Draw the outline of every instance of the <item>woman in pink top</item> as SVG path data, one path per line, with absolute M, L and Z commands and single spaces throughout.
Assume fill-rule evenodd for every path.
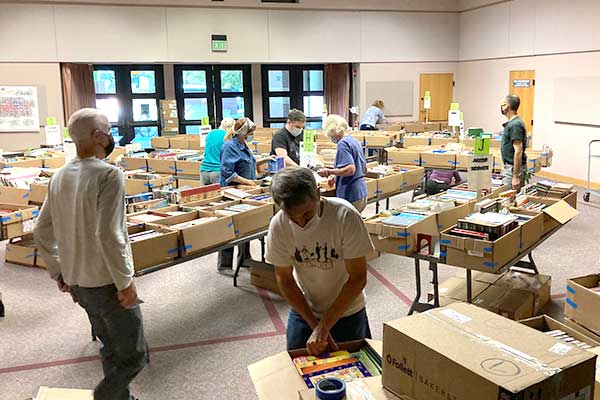
M 462 180 L 458 171 L 454 170 L 433 170 L 430 175 L 427 181 L 427 194 L 430 195 L 436 194 L 448 190 L 452 186 L 459 184 Z M 454 180 L 454 185 L 453 182 L 453 178 Z

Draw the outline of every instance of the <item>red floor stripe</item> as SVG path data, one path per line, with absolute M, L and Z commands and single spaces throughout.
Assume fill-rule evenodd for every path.
M 286 327 L 273 303 L 267 290 L 261 288 L 257 288 L 259 294 L 261 299 L 272 322 L 276 331 L 281 334 L 285 334 L 286 330 Z
M 369 265 L 368 266 L 368 272 L 372 274 L 374 277 L 397 297 L 407 305 L 411 306 L 413 302 L 407 295 L 396 287 L 379 272 Z

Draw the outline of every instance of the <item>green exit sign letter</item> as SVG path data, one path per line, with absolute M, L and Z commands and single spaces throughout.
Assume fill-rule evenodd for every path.
M 212 35 L 212 51 L 215 52 L 227 52 L 227 36 L 225 35 Z

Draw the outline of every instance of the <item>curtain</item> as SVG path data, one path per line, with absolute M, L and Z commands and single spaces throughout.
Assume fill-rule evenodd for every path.
M 84 108 L 96 108 L 95 92 L 93 74 L 93 65 L 87 64 L 61 63 L 61 73 L 63 92 L 63 102 L 64 108 L 65 122 L 66 124 L 72 114 L 78 110 Z
M 337 114 L 348 120 L 350 103 L 350 65 L 346 63 L 344 64 L 326 64 L 324 68 L 325 78 L 325 95 L 328 114 Z

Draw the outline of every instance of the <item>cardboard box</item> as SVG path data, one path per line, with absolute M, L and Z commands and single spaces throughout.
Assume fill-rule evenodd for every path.
M 0 203 L 0 210 L 14 211 L 12 212 L 0 215 L 1 236 L 0 240 L 10 239 L 33 233 L 36 220 L 39 214 L 39 211 L 37 207 L 26 205 Z
M 403 148 L 407 148 L 425 146 L 429 146 L 431 143 L 431 138 L 428 136 L 404 136 L 402 139 Z
M 179 175 L 196 176 L 200 176 L 200 172 L 201 162 L 199 161 L 179 161 L 179 160 L 175 162 L 177 174 Z
M 144 158 L 123 157 L 121 161 L 120 166 L 122 169 L 131 171 L 141 169 L 139 170 L 149 171 L 148 166 L 148 160 Z
M 375 131 L 377 132 L 369 131 L 365 131 L 364 134 L 364 145 L 367 147 L 389 147 L 395 144 L 399 136 L 397 132 L 389 132 Z
M 592 331 L 570 319 L 566 317 L 561 321 L 568 326 L 586 336 L 591 338 L 595 341 L 600 343 L 600 334 L 597 333 Z
M 492 273 L 497 271 L 502 268 L 519 254 L 521 235 L 521 227 L 518 227 L 507 234 L 494 241 L 489 241 L 467 238 L 451 235 L 449 232 L 452 227 L 441 232 L 442 255 L 445 255 L 446 260 L 445 264 L 481 271 Z
M 407 132 L 420 132 L 439 131 L 442 125 L 438 122 L 431 122 L 427 123 L 421 122 L 409 122 L 403 124 L 404 130 Z
M 469 160 L 470 154 L 459 153 L 457 154 L 456 155 L 456 169 L 462 171 L 467 171 L 469 163 Z
M 28 205 L 30 200 L 30 189 L 16 188 L 17 187 L 0 186 L 0 202 L 3 203 L 15 204 L 24 205 Z
M 156 137 L 151 139 L 151 144 L 153 148 L 160 149 L 168 149 L 169 147 L 169 137 Z
M 276 279 L 274 267 L 269 268 L 260 266 L 253 266 L 250 268 L 251 284 L 254 286 L 265 289 L 277 294 L 281 295 L 281 293 Z
M 403 174 L 398 172 L 378 178 L 377 181 L 377 191 L 379 195 L 381 195 L 398 192 L 403 188 L 404 184 L 404 178 Z
M 388 164 L 397 164 L 410 165 L 421 166 L 421 154 L 422 150 L 416 149 L 399 149 L 395 147 L 385 148 L 388 158 Z
M 595 378 L 595 389 L 594 400 L 600 400 L 600 364 L 597 364 L 597 366 Z M 600 347 L 597 347 L 589 350 L 587 350 L 594 354 L 598 356 L 598 359 L 600 359 Z
M 467 302 L 467 284 L 465 278 L 452 277 L 439 285 L 439 297 L 446 297 L 458 301 Z M 477 297 L 487 289 L 489 288 L 490 284 L 472 279 L 472 294 L 473 298 Z
M 169 148 L 176 149 L 189 149 L 187 135 L 177 135 L 179 136 L 171 137 L 169 139 Z
M 171 159 L 147 159 L 147 168 L 148 172 L 152 172 L 162 174 L 172 174 L 170 175 L 176 174 L 175 160 Z
M 128 227 L 128 233 L 132 234 L 149 230 L 154 230 L 162 234 L 159 236 L 140 240 L 131 243 L 131 247 L 135 271 L 139 271 L 152 266 L 158 265 L 177 258 L 179 254 L 179 233 L 174 230 L 151 224 L 139 224 Z
M 436 137 L 432 137 L 431 140 L 431 145 L 434 146 L 444 146 L 448 144 L 449 143 L 458 143 L 460 138 L 456 137 L 444 138 Z
M 5 260 L 6 262 L 20 265 L 34 267 L 36 263 L 37 248 L 31 235 L 29 236 L 16 239 L 11 243 L 6 243 L 5 256 Z
M 50 388 L 46 387 L 40 387 L 39 391 L 36 398 L 38 400 L 94 400 L 93 390 L 68 389 Z
M 456 166 L 456 153 L 446 152 L 440 153 L 440 150 L 429 150 L 421 153 L 421 165 L 425 167 L 431 168 L 454 169 Z
M 272 204 L 267 204 L 249 200 L 239 200 L 233 204 L 246 204 L 256 206 L 256 208 L 243 212 L 235 214 L 231 216 L 234 227 L 234 232 L 236 237 L 242 237 L 248 234 L 267 229 L 269 225 L 270 221 L 274 214 L 274 209 Z M 213 207 L 210 209 L 213 211 L 221 210 L 230 206 L 230 204 Z
M 65 165 L 66 161 L 65 157 L 61 157 L 55 156 L 57 157 L 49 157 L 44 159 L 43 162 L 43 167 L 46 168 L 52 169 L 56 169 L 60 168 Z
M 264 359 L 249 366 L 247 366 L 259 400 L 294 400 L 299 398 L 299 392 L 308 390 L 306 385 L 293 363 L 292 358 L 307 355 L 307 351 L 303 349 L 286 352 L 282 352 L 270 357 Z M 366 346 L 370 347 L 379 354 L 382 354 L 382 346 L 381 342 L 366 339 L 357 341 L 342 343 L 338 343 L 340 348 L 352 352 L 357 351 Z
M 29 202 L 30 204 L 39 205 L 43 204 L 46 198 L 48 191 L 48 185 L 32 184 L 30 185 Z
M 482 293 L 473 299 L 473 304 L 477 306 L 512 320 L 516 321 L 534 316 L 534 296 L 530 293 L 525 291 L 512 289 L 500 286 L 492 285 Z
M 130 178 L 125 180 L 125 194 L 128 196 L 148 192 L 152 192 L 153 188 L 158 188 L 170 185 L 174 183 L 174 178 L 171 176 L 158 176 L 154 179 L 134 179 Z
M 544 214 L 542 213 L 515 209 L 515 213 L 532 216 L 533 218 L 525 223 L 521 225 L 521 236 L 520 247 L 521 253 L 525 251 L 540 240 L 544 233 Z
M 422 184 L 425 172 L 424 168 L 416 166 L 408 165 L 399 165 L 395 167 L 400 168 L 400 171 L 404 177 L 403 187 L 407 188 L 408 187 L 418 186 Z
M 270 154 L 272 146 L 271 141 L 266 142 L 262 142 L 262 140 L 260 143 L 256 144 L 256 150 L 258 154 Z
M 373 242 L 375 249 L 383 253 L 406 255 L 417 252 L 417 236 L 419 233 L 433 236 L 437 236 L 437 223 L 435 215 L 431 215 L 407 227 L 388 225 L 382 223 L 376 220 L 377 216 L 372 217 L 365 220 L 365 224 Z
M 547 234 L 554 229 L 566 223 L 579 214 L 580 213 L 567 202 L 567 198 L 563 199 L 555 199 L 544 197 L 536 197 L 528 196 L 528 199 L 540 203 L 547 204 L 548 206 L 542 210 L 543 216 L 543 235 Z M 574 196 L 572 194 L 566 197 Z
M 191 150 L 195 150 L 200 151 L 204 149 L 203 145 L 202 147 L 202 142 L 200 138 L 202 136 L 198 135 L 189 135 L 188 140 L 188 148 Z
M 474 202 L 462 204 L 451 209 L 442 211 L 436 214 L 437 216 L 437 224 L 439 232 L 443 231 L 457 224 L 458 219 L 464 218 L 473 212 Z
M 184 178 L 176 178 L 177 184 L 177 188 L 190 187 L 198 187 L 203 186 L 201 181 L 199 180 L 190 179 Z
M 383 386 L 399 396 L 407 395 L 414 399 L 442 400 L 525 399 L 561 400 L 576 398 L 576 394 L 583 399 L 589 399 L 593 390 L 596 357 L 588 352 L 574 348 L 564 354 L 562 343 L 549 336 L 470 304 L 459 303 L 384 324 L 383 338 Z
M 0 167 L 5 168 L 5 167 L 22 168 L 43 168 L 43 159 L 39 158 L 19 157 L 20 158 L 11 159 L 6 162 L 0 163 Z
M 355 384 L 359 384 L 358 393 L 356 395 L 361 396 L 360 399 L 376 400 L 411 400 L 405 397 L 402 399 L 394 395 L 383 387 L 381 376 L 371 377 L 358 380 Z M 299 392 L 300 400 L 319 400 L 316 396 L 315 389 L 312 389 Z M 350 396 L 354 396 L 358 392 L 353 392 Z M 348 397 L 349 400 L 354 399 L 358 397 Z M 369 394 L 368 395 L 364 393 L 365 391 Z
M 593 274 L 591 275 L 573 278 L 567 280 L 567 297 L 565 300 L 565 316 L 597 334 L 600 335 L 600 288 L 595 291 L 591 289 L 600 287 L 600 274 Z
M 200 252 L 225 243 L 235 238 L 232 217 L 220 217 L 216 220 L 186 228 L 180 229 L 181 256 L 189 255 Z M 197 211 L 183 215 L 170 217 L 160 221 L 159 224 L 163 226 L 170 226 L 195 220 L 204 217 L 210 217 L 215 215 L 212 213 L 201 211 Z
M 368 193 L 367 198 L 370 199 L 374 198 L 378 196 L 378 184 L 377 179 L 369 178 L 365 178 L 365 180 L 367 187 L 367 191 Z
M 560 330 L 577 340 L 581 341 L 591 346 L 596 347 L 600 346 L 600 342 L 592 337 L 586 335 L 578 330 L 575 329 L 546 315 L 542 315 L 519 321 L 519 322 L 536 330 L 542 332 L 547 332 L 555 330 Z
M 534 301 L 533 315 L 538 315 L 549 301 L 551 300 L 551 277 L 543 274 L 533 274 L 529 272 L 525 272 L 516 268 L 508 271 L 499 278 L 494 284 L 496 286 L 503 287 L 514 290 L 526 291 L 533 295 Z

